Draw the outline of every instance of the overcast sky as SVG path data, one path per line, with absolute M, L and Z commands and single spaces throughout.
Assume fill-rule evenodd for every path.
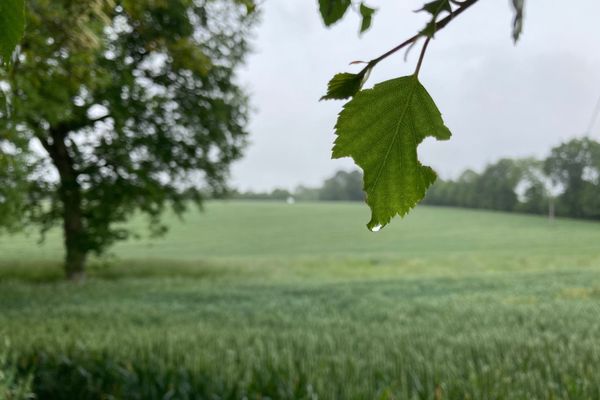
M 453 177 L 466 168 L 481 169 L 485 164 L 501 157 L 544 156 L 550 148 L 564 140 L 585 133 L 600 93 L 600 0 L 528 0 L 522 38 L 515 47 L 511 38 L 512 11 L 508 0 L 482 0 L 438 34 L 430 47 L 419 77 L 436 102 L 453 134 L 451 141 L 438 142 L 428 138 L 419 148 L 420 157 L 443 177 Z M 338 72 L 359 70 L 348 65 L 349 61 L 374 58 L 412 35 L 424 25 L 425 15 L 412 13 L 424 2 L 408 0 L 371 0 L 366 2 L 379 9 L 372 29 L 361 37 L 357 35 L 359 22 L 354 13 L 330 29 L 326 29 L 319 18 L 316 0 L 265 0 L 262 6 L 263 13 L 253 41 L 254 51 L 240 75 L 241 80 L 248 89 L 255 109 L 250 127 L 250 144 L 243 159 L 232 167 L 232 186 L 243 189 L 265 190 L 275 187 L 293 188 L 299 184 L 316 185 L 336 170 L 353 166 L 351 159 L 330 160 L 334 125 L 343 101 L 318 102 L 332 75 Z M 368 82 L 368 87 L 380 81 L 412 73 L 418 52 L 415 48 L 405 64 L 403 54 L 394 55 L 378 65 Z M 600 141 L 600 120 L 591 133 Z

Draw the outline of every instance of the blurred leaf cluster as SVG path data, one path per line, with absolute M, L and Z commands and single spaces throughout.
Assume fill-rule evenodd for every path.
M 247 137 L 248 98 L 237 83 L 236 72 L 248 51 L 247 34 L 258 17 L 250 1 L 228 0 L 90 0 L 75 2 L 68 0 L 30 0 L 27 4 L 27 28 L 18 53 L 10 69 L 0 71 L 0 83 L 5 107 L 0 107 L 0 150 L 4 155 L 0 176 L 14 176 L 15 171 L 22 171 L 20 185 L 26 208 L 37 212 L 20 214 L 24 223 L 40 223 L 43 231 L 62 221 L 67 239 L 67 265 L 73 253 L 81 269 L 88 252 L 101 253 L 115 241 L 128 237 L 130 233 L 119 224 L 138 211 L 148 215 L 152 232 L 163 233 L 159 215 L 169 206 L 179 213 L 192 201 L 200 202 L 202 188 L 217 192 L 224 191 L 230 163 L 241 156 Z

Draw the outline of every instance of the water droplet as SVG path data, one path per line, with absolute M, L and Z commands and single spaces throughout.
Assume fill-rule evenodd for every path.
M 382 229 L 382 225 L 380 224 L 378 225 L 377 225 L 371 228 L 371 231 L 374 232 L 378 232 Z

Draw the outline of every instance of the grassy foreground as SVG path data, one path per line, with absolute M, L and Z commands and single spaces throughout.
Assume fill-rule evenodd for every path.
M 132 241 L 116 246 L 113 257 L 94 261 L 88 281 L 78 286 L 60 281 L 60 237 L 54 232 L 43 247 L 36 244 L 36 237 L 0 237 L 0 335 L 8 338 L 21 370 L 34 372 L 33 390 L 43 399 L 242 399 L 333 399 L 600 399 L 600 224 L 495 213 L 421 207 L 404 220 L 397 220 L 376 235 L 365 230 L 368 211 L 360 204 L 315 204 L 237 203 L 208 203 L 205 213 L 190 212 L 183 223 L 173 218 L 170 235 L 162 239 Z

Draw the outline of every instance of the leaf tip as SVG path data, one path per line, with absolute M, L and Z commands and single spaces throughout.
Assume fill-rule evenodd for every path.
M 385 225 L 384 225 L 377 223 L 373 223 L 373 221 L 372 221 L 367 224 L 367 227 L 370 231 L 375 233 L 380 231 Z
M 327 93 L 319 99 L 321 100 L 343 100 L 354 96 L 361 88 L 364 82 L 365 72 L 362 72 L 357 74 L 349 73 L 337 73 L 328 83 Z

